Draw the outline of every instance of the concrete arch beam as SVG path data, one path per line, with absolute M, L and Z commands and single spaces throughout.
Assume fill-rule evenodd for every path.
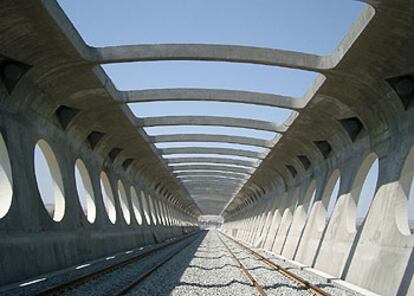
M 201 189 L 205 191 L 206 188 L 211 188 L 215 190 L 218 189 L 216 190 L 226 189 L 230 191 L 234 191 L 237 190 L 237 186 L 242 184 L 239 180 L 228 179 L 230 180 L 223 180 L 223 178 L 220 179 L 205 179 L 201 181 L 196 179 L 191 179 L 190 178 L 188 182 L 185 182 L 186 189 L 189 190 L 197 189 Z
M 238 149 L 224 148 L 197 147 L 186 147 L 182 148 L 169 148 L 159 149 L 162 155 L 179 154 L 208 154 L 223 155 L 238 156 L 251 158 L 256 159 L 264 159 L 267 154 Z
M 204 196 L 214 194 L 222 194 L 222 198 L 225 199 L 225 196 L 230 196 L 238 191 L 234 188 L 232 187 L 222 187 L 206 186 L 205 188 L 195 187 L 190 188 L 188 189 L 191 194 L 193 198 L 199 194 L 201 194 Z
M 322 72 L 333 68 L 339 60 L 332 59 L 329 56 L 325 57 L 299 52 L 276 49 L 255 47 L 251 46 L 225 45 L 199 44 L 146 44 L 140 45 L 111 46 L 98 48 L 90 48 L 85 54 L 84 58 L 90 62 L 98 64 L 121 63 L 148 61 L 178 61 L 182 60 L 191 61 L 201 61 L 224 62 L 243 63 L 283 67 L 309 71 Z
M 184 88 L 172 88 L 168 89 L 152 89 L 125 91 L 119 91 L 116 97 L 116 99 L 125 103 L 157 102 L 168 101 L 211 101 L 222 102 L 243 103 L 290 109 L 295 110 L 304 108 L 307 102 L 306 98 L 298 98 L 273 94 L 267 93 L 221 89 Z
M 274 142 L 252 137 L 236 136 L 223 135 L 201 134 L 174 134 L 172 135 L 163 135 L 151 136 L 149 137 L 150 141 L 154 143 L 175 142 L 212 142 L 229 143 L 247 145 L 260 147 L 265 148 L 271 148 L 274 146 Z
M 218 176 L 231 177 L 235 179 L 243 180 L 247 180 L 249 177 L 249 175 L 242 174 L 229 172 L 221 171 L 214 171 L 210 170 L 212 171 L 190 171 L 186 172 L 174 173 L 174 174 L 177 178 L 181 178 L 187 176 L 191 176 L 189 177 L 196 176 Z
M 246 180 L 242 180 L 238 178 L 229 177 L 229 176 L 209 175 L 199 175 L 195 176 L 193 175 L 191 176 L 184 176 L 176 177 L 179 179 L 180 183 L 185 185 L 188 182 L 196 182 L 200 183 L 208 181 L 214 181 L 220 183 L 225 183 L 223 182 L 238 184 L 242 185 L 242 183 Z
M 185 125 L 206 126 L 216 126 L 231 127 L 252 129 L 278 133 L 284 133 L 287 129 L 289 125 L 275 123 L 266 121 L 254 120 L 250 119 L 226 117 L 212 116 L 164 116 L 160 117 L 156 117 L 136 118 L 135 123 L 137 127 L 144 127 L 167 126 Z
M 213 171 L 217 171 L 215 170 L 230 172 L 237 173 L 241 173 L 249 175 L 253 173 L 254 169 L 235 167 L 220 165 L 182 165 L 184 166 L 173 167 L 174 171 L 186 171 L 190 170 L 195 171 L 193 170 Z
M 215 184 L 213 185 L 217 187 L 219 186 L 230 185 L 233 189 L 236 185 L 237 186 L 244 184 L 239 179 L 235 179 L 227 177 L 219 176 L 185 176 L 185 177 L 179 179 L 180 183 L 187 188 L 190 186 L 196 185 L 200 186 L 210 185 Z
M 233 159 L 229 158 L 225 158 L 203 157 L 197 157 L 199 158 L 191 157 L 183 157 L 181 158 L 171 158 L 165 159 L 166 163 L 169 165 L 188 163 L 202 163 L 221 164 L 225 165 L 224 164 L 240 166 L 246 167 L 255 168 L 259 166 L 259 163 L 257 162 Z

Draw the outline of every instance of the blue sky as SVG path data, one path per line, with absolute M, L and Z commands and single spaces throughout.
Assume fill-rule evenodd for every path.
M 355 1 L 320 0 L 310 1 L 302 0 L 278 1 L 274 0 L 240 1 L 233 0 L 221 1 L 217 0 L 205 1 L 198 0 L 154 1 L 125 0 L 121 1 L 83 0 L 62 0 L 58 1 L 86 42 L 93 46 L 103 46 L 129 44 L 168 43 L 204 43 L 244 45 L 286 49 L 324 55 L 332 53 L 365 5 Z M 105 65 L 104 69 L 120 90 L 185 87 L 220 88 L 266 92 L 297 97 L 302 96 L 314 81 L 318 73 L 313 73 L 266 66 L 212 62 L 145 62 L 136 63 Z M 174 115 L 208 115 L 250 118 L 278 122 L 283 122 L 289 115 L 291 111 L 281 109 L 242 104 L 233 104 L 213 102 L 165 102 L 161 103 L 142 103 L 129 105 L 135 114 L 140 117 Z M 271 140 L 277 134 L 246 129 L 215 127 L 176 126 L 147 128 L 146 132 L 151 135 L 178 133 L 206 133 L 249 136 Z M 377 167 L 373 168 L 368 177 L 367 187 L 363 189 L 362 199 L 366 198 L 359 210 L 361 216 L 370 204 L 369 200 L 376 181 Z M 232 147 L 262 152 L 263 149 L 240 147 L 230 144 L 197 143 L 205 147 Z M 157 144 L 158 147 L 176 147 L 176 144 Z M 45 167 L 40 157 L 38 161 L 40 168 Z M 180 144 L 180 147 L 195 143 Z

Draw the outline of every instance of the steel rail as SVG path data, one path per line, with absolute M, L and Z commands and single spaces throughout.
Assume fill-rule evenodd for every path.
M 124 295 L 126 294 L 137 286 L 141 283 L 149 276 L 180 253 L 187 249 L 190 246 L 198 239 L 194 239 L 177 250 L 178 251 L 173 252 L 159 262 L 157 263 L 148 270 L 141 274 L 132 282 L 125 286 L 116 293 L 113 295 L 121 296 L 119 295 Z
M 227 250 L 231 255 L 238 266 L 249 280 L 250 280 L 251 284 L 255 287 L 257 291 L 260 296 L 267 296 L 266 292 L 264 291 L 262 287 L 251 274 L 238 258 L 234 253 L 228 246 L 220 236 L 219 234 L 218 236 L 219 240 L 220 240 Z
M 64 291 L 70 289 L 80 286 L 85 283 L 101 276 L 119 269 L 127 265 L 134 263 L 151 255 L 158 251 L 159 251 L 186 239 L 200 232 L 194 232 L 188 235 L 172 240 L 174 241 L 165 242 L 157 246 L 148 249 L 130 258 L 121 261 L 116 263 L 109 266 L 106 266 L 100 269 L 86 274 L 76 278 L 63 283 L 58 284 L 52 287 L 46 289 L 40 292 L 36 293 L 37 296 L 42 296 L 55 295 L 59 294 Z
M 237 244 L 238 245 L 248 251 L 258 259 L 258 260 L 263 262 L 272 268 L 291 280 L 300 285 L 304 287 L 313 293 L 318 296 L 330 296 L 330 294 L 319 288 L 314 285 L 308 281 L 302 278 L 286 269 L 255 251 L 236 240 L 226 234 L 220 232 L 221 234 Z

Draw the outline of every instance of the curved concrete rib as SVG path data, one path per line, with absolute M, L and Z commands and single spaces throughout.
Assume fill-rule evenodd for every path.
M 220 164 L 224 164 L 240 166 L 246 167 L 255 168 L 259 166 L 259 162 L 258 161 L 254 162 L 252 161 L 240 160 L 228 158 L 204 157 L 178 157 L 176 158 L 171 158 L 165 159 L 166 163 L 170 165 L 178 164 L 191 163 L 203 163 Z
M 187 170 L 173 171 L 172 173 L 177 176 L 182 176 L 186 175 L 190 176 L 195 175 L 203 175 L 207 174 L 208 175 L 233 176 L 237 177 L 246 178 L 246 179 L 250 177 L 250 174 L 243 173 L 237 172 L 226 171 L 216 170 L 212 170 L 206 169 L 208 170 Z
M 201 182 L 184 182 L 186 188 L 189 192 L 193 191 L 198 190 L 206 191 L 206 189 L 213 189 L 222 190 L 233 191 L 237 191 L 241 185 L 241 183 L 239 182 L 230 182 L 216 181 L 214 179 Z
M 240 187 L 221 186 L 223 187 L 211 186 L 207 186 L 203 187 L 191 187 L 187 189 L 187 190 L 192 197 L 195 195 L 202 195 L 219 194 L 223 196 L 223 199 L 229 200 L 234 194 L 238 192 L 239 188 Z
M 221 191 L 234 192 L 238 190 L 239 188 L 237 185 L 229 183 L 224 183 L 220 184 L 216 182 L 213 182 L 209 181 L 211 182 L 195 183 L 184 183 L 187 185 L 185 185 L 188 191 L 192 193 L 198 192 L 202 192 L 204 193 L 210 191 Z
M 178 61 L 182 60 L 193 61 L 212 61 L 242 63 L 284 67 L 289 68 L 320 72 L 333 68 L 336 61 L 328 57 L 323 57 L 311 54 L 277 49 L 265 48 L 249 46 L 227 45 L 201 44 L 144 44 L 140 45 L 112 46 L 97 48 L 90 48 L 87 54 L 84 58 L 90 62 L 98 64 L 119 63 L 123 63 L 145 61 Z
M 171 168 L 174 170 L 173 172 L 179 171 L 198 170 L 215 170 L 231 172 L 237 173 L 252 174 L 254 171 L 254 169 L 248 168 L 239 167 L 235 167 L 220 165 L 184 165 L 182 166 L 176 166 Z
M 260 130 L 274 132 L 278 133 L 282 133 L 286 131 L 288 126 L 282 124 L 280 125 L 272 122 L 248 119 L 240 118 L 225 117 L 211 116 L 165 116 L 161 117 L 156 117 L 136 118 L 136 123 L 137 127 L 171 126 L 178 125 L 215 126 L 234 127 Z
M 182 148 L 170 148 L 158 149 L 160 153 L 165 155 L 174 154 L 207 154 L 226 155 L 239 156 L 257 159 L 264 159 L 267 154 L 249 151 L 245 150 L 226 148 L 221 148 L 199 147 L 184 147 Z
M 304 97 L 298 98 L 292 97 L 259 92 L 243 91 L 220 89 L 183 88 L 172 88 L 170 89 L 150 89 L 127 91 L 118 91 L 116 95 L 116 99 L 125 103 L 172 101 L 211 101 L 222 102 L 243 103 L 290 109 L 294 110 L 301 109 L 306 105 L 306 101 Z
M 226 176 L 219 176 L 215 175 L 217 176 L 183 176 L 179 178 L 181 183 L 184 184 L 193 183 L 202 184 L 211 182 L 218 183 L 223 183 L 221 184 L 228 183 L 233 185 L 231 186 L 233 186 L 244 183 L 242 182 L 244 181 L 237 178 L 234 178 Z
M 154 143 L 177 142 L 211 142 L 230 143 L 261 147 L 271 149 L 274 145 L 272 141 L 268 141 L 257 138 L 250 137 L 236 136 L 223 135 L 203 134 L 174 134 L 172 135 L 165 135 L 151 136 L 149 137 L 150 141 Z
M 235 192 L 223 191 L 210 191 L 208 192 L 194 192 L 194 194 L 191 194 L 192 198 L 196 201 L 206 199 L 212 200 L 213 197 L 215 201 L 217 198 L 223 202 L 227 202 L 230 197 L 234 196 Z
M 226 200 L 227 201 L 238 192 L 236 190 L 228 188 L 219 188 L 209 187 L 204 189 L 200 188 L 196 189 L 188 190 L 192 198 L 197 197 L 204 197 L 209 196 L 216 195 L 220 196 L 222 200 Z
M 248 175 L 237 173 L 221 171 L 187 171 L 185 172 L 173 173 L 177 178 L 181 178 L 187 176 L 191 176 L 189 177 L 196 176 L 220 176 L 229 177 L 241 180 L 245 180 L 249 179 L 250 175 Z
M 232 181 L 236 183 L 241 184 L 242 181 L 247 181 L 243 179 L 226 176 L 218 175 L 211 175 L 205 174 L 203 175 L 191 175 L 177 176 L 176 178 L 180 180 L 182 182 L 198 182 L 215 180 L 215 181 L 223 183 L 230 181 L 231 182 Z

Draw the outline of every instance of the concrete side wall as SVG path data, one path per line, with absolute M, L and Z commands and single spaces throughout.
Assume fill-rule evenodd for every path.
M 328 166 L 323 165 L 318 168 L 317 174 L 305 176 L 300 182 L 290 186 L 284 194 L 274 194 L 271 222 L 267 219 L 261 223 L 271 223 L 270 227 L 263 226 L 263 231 L 267 231 L 264 248 L 298 262 L 382 295 L 411 295 L 414 291 L 413 275 L 414 271 L 414 236 L 408 226 L 408 204 L 414 172 L 414 139 L 408 135 L 412 134 L 414 122 L 406 117 L 405 126 L 394 134 L 390 139 L 368 144 L 367 138 L 362 138 L 355 143 L 357 153 L 350 151 L 345 153 L 335 162 Z M 361 225 L 357 225 L 357 209 L 363 185 L 368 172 L 375 159 L 379 160 L 378 179 L 375 192 L 367 215 Z M 227 221 L 223 227 L 232 227 L 243 229 L 246 224 L 239 221 L 248 221 L 253 210 L 260 208 L 252 205 Z M 299 192 L 304 192 L 312 179 L 317 180 L 316 185 L 317 194 L 309 215 L 304 211 L 306 200 Z M 327 218 L 327 209 L 331 192 L 337 177 L 340 177 L 339 192 L 331 218 Z M 260 213 L 255 212 L 254 217 L 259 217 Z
M 166 201 L 132 173 L 124 170 L 118 165 L 113 164 L 102 158 L 88 147 L 63 131 L 58 124 L 45 119 L 42 115 L 27 109 L 23 112 L 14 110 L 10 106 L 3 103 L 0 107 L 0 131 L 7 147 L 12 175 L 12 203 L 6 215 L 0 221 L 0 285 L 12 283 L 78 264 L 143 245 L 155 243 L 191 231 L 194 227 L 179 226 L 175 223 L 161 223 L 162 219 L 151 220 L 149 225 L 144 218 L 141 226 L 137 223 L 131 202 L 130 187 L 133 186 L 137 192 L 143 191 L 147 197 L 161 202 L 180 215 L 180 222 L 189 219 L 186 214 L 181 213 L 175 205 Z M 36 182 L 34 163 L 34 150 L 36 143 L 41 139 L 45 140 L 54 153 L 63 182 L 64 212 L 63 220 L 55 222 L 44 207 Z M 93 224 L 89 222 L 82 209 L 76 188 L 74 167 L 77 159 L 82 159 L 89 173 L 95 198 L 96 218 Z M 112 224 L 104 207 L 99 179 L 101 171 L 105 171 L 109 178 L 115 203 L 116 223 Z M 126 190 L 126 204 L 131 216 L 129 225 L 124 218 L 117 189 L 119 179 L 123 183 Z M 7 102 L 11 99 L 4 90 L 2 102 Z M 38 96 L 34 92 L 29 99 L 36 101 Z M 141 204 L 141 216 L 144 215 Z M 158 208 L 157 216 L 161 214 Z

